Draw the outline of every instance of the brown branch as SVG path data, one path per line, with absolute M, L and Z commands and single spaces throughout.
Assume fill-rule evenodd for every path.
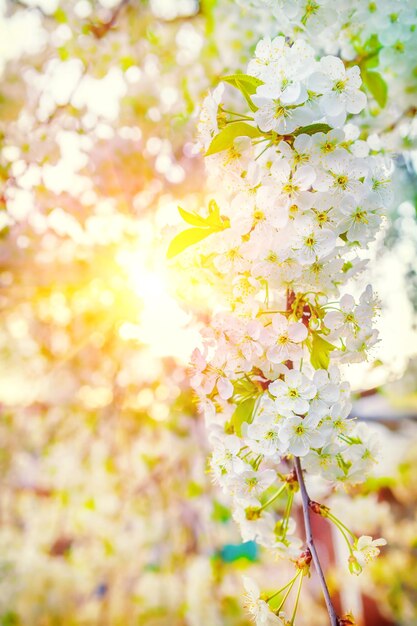
M 314 542 L 310 517 L 310 498 L 307 492 L 304 480 L 303 472 L 299 458 L 295 456 L 295 469 L 302 499 L 302 505 L 306 539 L 306 544 L 309 549 L 318 575 L 326 605 L 330 620 L 331 626 L 339 626 L 340 623 L 335 611 L 326 582 Z

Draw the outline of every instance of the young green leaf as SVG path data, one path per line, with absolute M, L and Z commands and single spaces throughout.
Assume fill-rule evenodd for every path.
M 231 418 L 231 422 L 234 428 L 234 430 L 237 436 L 241 436 L 241 430 L 243 422 L 249 423 L 253 422 L 255 406 L 257 398 L 255 397 L 251 397 L 238 404 Z
M 380 107 L 384 108 L 387 102 L 388 92 L 388 87 L 386 82 L 378 72 L 372 71 L 363 71 L 362 75 L 364 84 L 366 88 L 372 95 Z
M 260 85 L 265 84 L 261 80 L 255 77 L 249 75 L 243 74 L 235 74 L 227 76 L 222 78 L 223 81 L 228 83 L 240 91 L 245 98 L 249 107 L 252 112 L 256 111 L 258 107 L 254 104 L 251 98 L 251 95 L 255 94 L 257 89 Z
M 183 220 L 187 223 L 194 226 L 199 226 L 203 227 L 207 226 L 206 219 L 195 213 L 192 213 L 185 210 L 182 207 L 178 206 L 178 210 Z
M 219 221 L 220 217 L 220 211 L 219 207 L 217 203 L 213 198 L 209 201 L 208 208 L 210 217 L 211 216 L 218 221 Z
M 224 523 L 228 522 L 231 518 L 232 514 L 229 508 L 225 506 L 216 500 L 214 500 L 213 503 L 212 515 L 212 519 L 217 522 Z
M 167 258 L 170 259 L 176 256 L 182 252 L 187 248 L 201 241 L 211 234 L 218 231 L 218 229 L 210 228 L 204 228 L 194 227 L 181 232 L 173 238 L 168 248 L 167 254 Z
M 228 83 L 237 88 L 241 91 L 242 85 L 248 94 L 253 95 L 256 91 L 259 86 L 263 84 L 263 81 L 255 77 L 241 73 L 230 75 L 221 78 L 221 80 Z
M 330 343 L 325 340 L 322 336 L 317 333 L 313 333 L 312 343 L 311 348 L 311 353 L 310 357 L 311 363 L 315 369 L 327 369 L 329 365 L 330 361 L 330 352 L 336 349 L 336 347 Z
M 294 137 L 299 135 L 302 134 L 312 135 L 320 132 L 327 133 L 333 129 L 328 124 L 322 123 L 313 124 L 298 128 L 293 133 Z
M 233 145 L 233 141 L 238 137 L 244 137 L 242 136 L 253 138 L 263 136 L 263 133 L 256 127 L 245 122 L 237 121 L 226 125 L 212 140 L 206 153 L 206 156 L 212 155 L 225 150 L 229 148 Z

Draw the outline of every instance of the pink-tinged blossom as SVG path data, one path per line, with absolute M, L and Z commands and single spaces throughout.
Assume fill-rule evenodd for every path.
M 286 317 L 279 313 L 272 316 L 272 320 L 271 327 L 266 328 L 264 334 L 264 341 L 266 345 L 270 346 L 267 351 L 267 357 L 273 363 L 279 363 L 300 358 L 303 352 L 302 343 L 307 338 L 308 332 L 305 326 L 300 322 L 288 322 Z

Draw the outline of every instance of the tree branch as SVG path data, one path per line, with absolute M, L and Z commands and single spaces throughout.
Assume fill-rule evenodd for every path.
M 326 605 L 329 614 L 331 626 L 339 626 L 339 621 L 332 603 L 330 595 L 314 542 L 310 517 L 310 508 L 309 506 L 311 501 L 306 489 L 303 473 L 299 457 L 295 457 L 295 469 L 299 485 L 302 502 L 303 514 L 305 529 L 306 543 L 311 553 L 313 562 L 315 566 L 318 575 Z

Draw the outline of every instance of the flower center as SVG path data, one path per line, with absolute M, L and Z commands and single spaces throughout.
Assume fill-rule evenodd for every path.
M 310 248 L 314 247 L 314 246 L 316 242 L 315 238 L 311 233 L 305 240 L 305 245 Z
M 328 220 L 328 213 L 324 211 L 316 213 L 318 222 L 321 224 L 323 224 L 327 222 Z
M 253 214 L 253 218 L 254 222 L 259 222 L 265 220 L 265 216 L 264 212 L 258 209 L 256 210 L 255 210 Z
M 335 145 L 329 141 L 326 141 L 323 145 L 322 143 L 321 151 L 325 153 L 328 153 L 334 151 L 335 147 Z
M 285 185 L 284 185 L 282 189 L 284 193 L 286 193 L 289 195 L 291 195 L 299 190 L 299 187 L 295 185 L 291 182 L 289 182 Z
M 281 117 L 285 117 L 289 114 L 288 110 L 279 103 L 276 107 L 274 117 L 277 119 Z
M 348 181 L 348 177 L 345 175 L 341 175 L 336 178 L 336 182 L 342 189 L 346 189 L 346 188 Z
M 334 85 L 333 90 L 340 93 L 341 92 L 345 89 L 346 84 L 346 80 L 341 80 L 341 79 L 334 83 Z
M 355 222 L 360 223 L 368 224 L 367 211 L 358 207 L 355 212 L 353 217 Z

